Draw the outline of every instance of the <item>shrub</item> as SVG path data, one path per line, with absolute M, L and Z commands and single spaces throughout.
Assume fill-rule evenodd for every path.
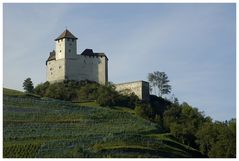
M 77 93 L 78 99 L 79 100 L 95 100 L 97 99 L 97 95 L 98 91 L 97 93 L 99 86 L 99 84 L 95 83 L 90 83 L 83 85 L 80 87 L 80 91 L 79 89 Z
M 66 89 L 63 83 L 54 83 L 56 84 L 51 84 L 47 89 L 45 95 L 47 97 L 58 99 L 67 100 L 66 96 L 65 98 L 66 92 L 65 93 Z
M 151 104 L 145 103 L 140 103 L 142 104 L 138 104 L 135 109 L 135 113 L 139 116 L 149 120 L 153 120 L 155 113 L 153 109 L 150 105 Z
M 114 88 L 111 87 L 113 86 L 100 86 L 98 89 L 98 96 L 96 102 L 101 106 L 112 106 L 116 105 L 116 101 L 117 93 Z
M 35 87 L 34 92 L 34 93 L 39 95 L 43 97 L 45 95 L 46 91 L 50 84 L 48 83 L 50 82 L 47 82 L 39 84 Z

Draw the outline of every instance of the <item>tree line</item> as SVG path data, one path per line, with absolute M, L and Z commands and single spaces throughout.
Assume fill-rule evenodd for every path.
M 67 101 L 78 102 L 95 101 L 101 106 L 122 106 L 132 108 L 134 108 L 136 104 L 139 100 L 137 96 L 133 93 L 127 94 L 129 95 L 124 95 L 115 90 L 115 86 L 111 83 L 109 83 L 106 85 L 101 85 L 95 82 L 87 81 L 79 81 L 81 82 L 71 80 L 67 80 L 62 82 L 58 82 L 51 84 L 48 82 L 38 84 L 34 89 L 33 84 L 29 79 L 31 78 L 28 78 L 24 81 L 23 86 L 24 88 L 26 93 L 33 93 L 40 96 L 41 97 L 46 97 L 63 100 Z

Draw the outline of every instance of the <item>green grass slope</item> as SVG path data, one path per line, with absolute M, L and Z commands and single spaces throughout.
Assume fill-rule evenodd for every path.
M 53 158 L 58 157 L 62 158 L 71 157 L 123 157 L 127 158 L 134 157 L 164 157 L 168 158 L 173 157 L 202 157 L 198 151 L 180 143 L 169 134 L 160 134 L 160 128 L 155 124 L 136 116 L 132 111 L 117 107 L 113 108 L 100 107 L 95 104 L 90 108 L 91 103 L 85 105 L 50 99 L 43 99 L 26 95 L 21 92 L 8 89 L 4 89 L 3 102 L 3 157 L 8 158 Z

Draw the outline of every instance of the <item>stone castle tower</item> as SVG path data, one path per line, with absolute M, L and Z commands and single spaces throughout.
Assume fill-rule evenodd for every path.
M 77 38 L 71 32 L 66 29 L 60 36 L 55 39 L 56 45 L 55 49 L 50 54 L 46 62 L 47 68 L 47 80 L 51 83 L 67 80 L 74 80 L 78 81 L 85 80 L 94 81 L 104 85 L 108 83 L 108 60 L 107 56 L 103 53 L 94 53 L 92 49 L 85 49 L 79 56 L 77 53 Z

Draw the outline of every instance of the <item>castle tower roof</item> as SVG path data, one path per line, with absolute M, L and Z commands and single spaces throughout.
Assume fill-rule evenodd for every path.
M 60 39 L 67 38 L 76 39 L 78 38 L 74 36 L 70 31 L 66 29 L 60 36 L 55 39 L 55 41 L 59 40 Z

